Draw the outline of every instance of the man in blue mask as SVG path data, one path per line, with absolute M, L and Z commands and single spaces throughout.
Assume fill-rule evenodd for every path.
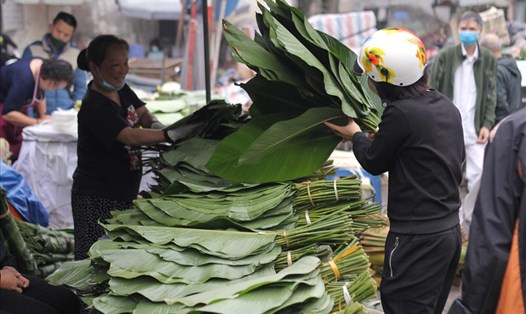
M 492 52 L 485 48 L 479 46 L 478 39 L 483 27 L 483 21 L 478 13 L 471 11 L 467 11 L 460 15 L 458 22 L 458 36 L 461 43 L 455 46 L 446 48 L 440 52 L 433 63 L 429 85 L 449 97 L 461 113 L 466 153 L 465 172 L 468 193 L 465 199 L 469 199 L 478 193 L 478 187 L 483 165 L 484 149 L 489 137 L 490 131 L 495 123 L 497 62 Z M 460 212 L 460 218 L 464 233 L 468 230 L 471 219 L 472 207 L 467 205 L 470 202 L 464 202 Z
M 53 20 L 52 24 L 49 25 L 49 33 L 45 34 L 41 40 L 37 40 L 26 47 L 21 58 L 32 58 L 36 57 L 46 59 L 59 59 L 64 60 L 71 64 L 75 72 L 75 78 L 71 89 L 61 89 L 51 92 L 46 92 L 46 114 L 50 114 L 59 108 L 66 109 L 70 109 L 74 107 L 76 101 L 81 101 L 87 89 L 87 73 L 81 70 L 76 67 L 76 62 L 79 50 L 71 45 L 71 41 L 77 26 L 77 22 L 74 16 L 65 12 L 59 12 Z

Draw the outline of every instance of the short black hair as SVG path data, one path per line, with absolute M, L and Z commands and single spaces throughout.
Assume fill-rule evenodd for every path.
M 41 72 L 42 79 L 49 80 L 56 82 L 67 81 L 68 86 L 72 84 L 74 77 L 73 69 L 70 63 L 66 61 L 57 59 L 48 59 L 43 61 Z
M 59 21 L 61 20 L 76 29 L 77 25 L 77 22 L 74 16 L 68 13 L 64 12 L 60 11 L 53 20 L 53 24 L 55 24 Z
M 89 43 L 88 47 L 82 50 L 77 58 L 77 65 L 81 70 L 90 71 L 89 66 L 89 62 L 93 62 L 96 66 L 100 66 L 105 58 L 107 53 L 110 46 L 115 45 L 120 45 L 129 51 L 129 44 L 123 39 L 117 37 L 113 35 L 100 35 L 96 37 Z
M 429 90 L 428 79 L 428 72 L 426 68 L 422 77 L 416 82 L 408 86 L 399 86 L 393 85 L 389 83 L 383 82 L 375 82 L 373 81 L 379 96 L 381 99 L 391 101 L 391 102 L 403 99 L 416 99 L 422 96 Z
M 463 21 L 469 21 L 471 20 L 476 22 L 479 26 L 482 31 L 483 25 L 483 21 L 481 16 L 477 13 L 473 11 L 466 11 L 460 15 L 458 19 L 458 23 L 462 22 Z

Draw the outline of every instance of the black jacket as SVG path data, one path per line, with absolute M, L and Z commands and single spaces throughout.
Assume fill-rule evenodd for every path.
M 397 233 L 416 234 L 434 233 L 454 227 L 459 223 L 458 212 L 460 206 L 459 187 L 462 175 L 461 166 L 465 154 L 460 113 L 449 99 L 435 90 L 431 90 L 424 96 L 416 100 L 401 100 L 387 104 L 374 141 L 370 141 L 364 133 L 356 133 L 353 137 L 353 150 L 359 162 L 365 170 L 374 175 L 389 171 L 387 212 L 390 220 L 390 230 Z
M 497 103 L 495 111 L 496 116 L 495 123 L 496 124 L 508 115 L 519 109 L 521 106 L 522 101 L 521 82 L 522 79 L 520 71 L 514 59 L 506 56 L 502 56 L 497 61 Z
M 523 299 L 526 300 L 526 163 L 526 109 L 521 109 L 503 120 L 498 127 L 494 140 L 487 146 L 485 156 L 480 189 L 474 210 L 470 231 L 468 248 L 462 275 L 462 299 L 454 302 L 449 312 L 451 314 L 477 313 L 484 314 L 495 313 L 499 299 L 503 277 L 505 273 L 509 256 L 515 224 L 519 220 L 519 260 Z M 520 176 L 519 165 L 521 165 L 522 177 Z

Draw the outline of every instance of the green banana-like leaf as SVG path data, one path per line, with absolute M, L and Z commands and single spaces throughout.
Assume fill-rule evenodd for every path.
M 93 244 L 90 250 L 90 257 L 102 257 L 107 252 L 113 253 L 122 249 L 123 255 L 128 254 L 125 250 L 141 250 L 158 256 L 165 261 L 175 263 L 184 266 L 197 266 L 211 264 L 221 264 L 234 266 L 237 265 L 252 265 L 269 264 L 279 255 L 281 251 L 280 247 L 269 247 L 268 250 L 256 255 L 250 255 L 246 257 L 238 259 L 226 259 L 208 255 L 204 255 L 196 250 L 186 248 L 180 248 L 173 245 L 165 245 L 161 246 L 152 244 L 144 244 L 133 242 L 121 242 L 105 240 L 100 240 Z
M 310 175 L 324 163 L 333 151 L 340 139 L 332 133 L 322 122 L 339 118 L 343 116 L 339 109 L 328 107 L 318 107 L 310 109 L 295 119 L 281 121 L 279 115 L 266 116 L 253 119 L 241 128 L 221 141 L 206 167 L 218 175 L 231 181 L 260 182 L 266 182 L 290 180 Z
M 218 142 L 217 140 L 213 140 L 200 138 L 193 138 L 182 143 L 175 149 L 165 152 L 161 154 L 162 161 L 168 166 L 172 167 L 182 162 L 189 164 L 194 168 L 206 172 L 205 165 L 213 152 Z M 199 154 L 195 155 L 194 151 L 199 151 Z
M 181 247 L 192 247 L 206 254 L 232 259 L 236 259 L 241 258 L 267 250 L 275 245 L 274 241 L 275 235 L 261 234 L 246 232 L 219 230 L 211 230 L 145 226 L 134 226 L 112 225 L 107 224 L 103 226 L 111 237 L 113 232 L 123 231 L 132 235 L 132 239 L 138 236 L 152 243 L 159 244 L 167 244 L 172 242 Z
M 150 277 L 145 277 L 128 279 L 112 277 L 109 282 L 110 289 L 114 295 L 127 296 L 135 294 L 139 294 L 154 302 L 163 302 L 167 299 L 176 299 L 211 290 L 224 288 L 224 287 L 236 284 L 240 282 L 277 274 L 272 267 L 264 267 L 251 274 L 242 278 L 233 280 L 228 280 L 213 278 L 204 283 L 192 284 L 180 284 L 182 283 L 168 284 L 162 283 Z
M 126 298 L 117 296 L 107 295 L 103 295 L 93 299 L 93 305 L 95 309 L 103 313 L 107 314 L 111 314 L 132 313 L 137 305 L 139 298 L 135 297 L 128 297 Z
M 266 287 L 263 289 L 256 289 L 245 294 L 242 294 L 234 299 L 223 299 L 205 306 L 199 309 L 206 312 L 229 314 L 232 313 L 245 313 L 262 314 L 270 311 L 273 313 L 282 308 L 296 304 L 301 303 L 310 298 L 320 298 L 325 292 L 325 288 L 323 282 L 319 276 L 315 285 L 313 286 L 301 284 L 290 283 L 286 285 L 281 284 L 274 286 Z
M 278 78 L 289 82 L 301 82 L 301 79 L 295 70 L 271 53 L 252 40 L 245 34 L 231 23 L 226 20 L 223 20 L 223 26 L 225 38 L 232 50 L 234 56 L 239 61 L 246 64 L 252 68 L 259 69 L 263 69 L 276 74 L 268 75 L 267 79 L 274 79 Z
M 91 261 L 86 259 L 87 260 L 64 262 L 59 269 L 47 277 L 46 276 L 46 281 L 53 285 L 65 285 L 80 290 L 88 290 L 94 286 L 109 280 L 110 276 L 102 269 L 91 265 Z
M 177 304 L 170 305 L 163 303 L 156 303 L 145 299 L 141 299 L 137 304 L 132 314 L 180 314 L 195 313 L 195 310 L 184 306 L 185 305 Z
M 280 281 L 288 281 L 288 282 L 296 280 L 303 275 L 308 279 L 312 279 L 318 276 L 318 268 L 320 261 L 319 259 L 313 256 L 307 256 L 281 271 L 277 274 L 248 280 L 241 281 L 235 284 L 219 289 L 210 290 L 197 294 L 182 298 L 174 299 L 166 299 L 167 304 L 181 303 L 187 306 L 195 306 L 199 304 L 209 304 L 217 300 L 230 299 L 235 298 L 237 295 L 247 293 L 262 286 L 271 284 Z
M 152 277 L 163 283 L 185 283 L 189 284 L 198 283 L 203 283 L 212 278 L 219 278 L 231 280 L 240 278 L 253 273 L 258 269 L 267 265 L 262 263 L 263 259 L 252 264 L 242 265 L 236 265 L 218 264 L 214 263 L 188 266 L 165 260 L 160 256 L 143 249 L 120 249 L 116 250 L 106 250 L 102 252 L 101 256 L 106 262 L 111 263 L 107 273 L 113 277 L 128 278 L 135 278 L 143 276 L 147 276 Z M 266 262 L 272 262 L 268 257 Z M 279 253 L 279 249 L 273 251 Z
M 324 84 L 316 84 L 318 88 L 323 87 L 328 94 L 337 97 L 339 100 L 339 105 L 346 101 L 341 89 L 329 69 L 328 70 L 322 62 L 309 50 L 285 27 L 267 11 L 262 14 L 269 24 L 271 33 L 271 38 L 275 46 L 279 47 L 284 51 L 286 51 L 289 56 L 293 56 L 292 60 L 301 64 L 300 68 L 310 74 L 314 78 L 321 75 Z
M 289 114 L 289 119 L 304 112 L 307 108 L 324 105 L 324 98 L 312 93 L 307 97 L 302 97 L 298 88 L 285 82 L 267 80 L 262 75 L 257 75 L 247 82 L 240 85 L 250 96 L 254 104 L 250 108 L 251 117 L 257 118 L 258 116 L 270 114 L 281 110 L 287 108 L 286 113 Z M 271 89 L 272 93 L 267 92 Z

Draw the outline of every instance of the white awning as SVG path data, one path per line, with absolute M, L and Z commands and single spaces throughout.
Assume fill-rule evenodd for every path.
M 14 0 L 19 4 L 38 4 L 42 3 L 48 5 L 78 5 L 82 4 L 87 0 Z
M 177 20 L 181 15 L 182 5 L 180 0 L 118 0 L 117 2 L 121 13 L 127 16 L 151 20 Z

